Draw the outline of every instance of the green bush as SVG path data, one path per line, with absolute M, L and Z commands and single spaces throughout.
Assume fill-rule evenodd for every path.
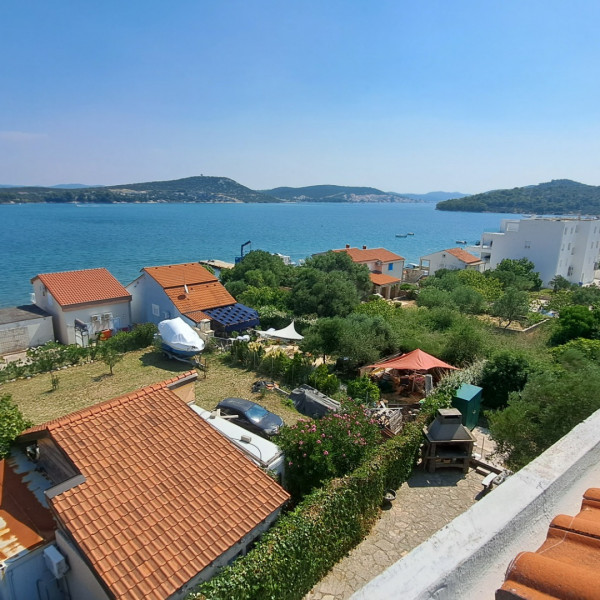
M 381 439 L 378 426 L 360 403 L 350 400 L 344 400 L 341 412 L 331 413 L 318 420 L 308 419 L 301 419 L 294 425 L 282 428 L 277 440 L 284 452 L 287 462 L 285 482 L 287 488 L 295 499 L 299 499 L 304 495 L 328 479 L 345 475 L 358 466 L 365 457 L 377 444 Z
M 380 392 L 379 387 L 366 376 L 362 376 L 347 383 L 347 392 L 350 397 L 356 400 L 359 399 L 369 404 L 377 403 L 380 397 Z
M 314 387 L 323 393 L 329 396 L 333 396 L 340 388 L 340 380 L 335 375 L 330 373 L 327 365 L 321 364 L 313 370 L 308 379 L 309 383 Z
M 131 332 L 122 331 L 107 339 L 104 344 L 111 347 L 118 353 L 124 353 L 148 347 L 153 344 L 154 338 L 157 331 L 156 325 L 152 323 L 146 323 L 144 324 L 136 325 Z
M 16 404 L 14 404 L 10 395 L 7 394 L 0 396 L 0 459 L 8 455 L 11 444 L 18 435 L 25 429 L 31 426 L 31 422 L 24 418 Z

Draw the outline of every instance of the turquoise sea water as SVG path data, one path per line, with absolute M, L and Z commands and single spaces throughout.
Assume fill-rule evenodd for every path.
M 483 231 L 498 231 L 501 219 L 511 215 L 437 212 L 434 204 L 306 204 L 117 204 L 80 206 L 72 205 L 0 205 L 2 261 L 0 272 L 0 307 L 29 303 L 30 279 L 40 273 L 99 267 L 105 267 L 125 285 L 135 279 L 142 267 L 218 258 L 232 263 L 244 242 L 252 241 L 251 248 L 283 253 L 296 261 L 315 253 L 349 244 L 353 246 L 384 247 L 405 257 L 407 262 L 418 262 L 420 256 L 439 250 L 456 246 L 456 240 L 467 240 L 470 244 L 479 239 Z M 414 232 L 414 236 L 396 239 L 395 234 Z

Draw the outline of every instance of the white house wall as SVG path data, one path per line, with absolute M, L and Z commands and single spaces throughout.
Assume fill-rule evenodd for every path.
M 429 260 L 429 275 L 433 275 L 437 271 L 441 269 L 457 270 L 464 269 L 467 265 L 462 261 L 453 255 L 445 251 L 441 251 L 422 257 L 423 261 Z
M 144 323 L 149 322 L 157 324 L 161 321 L 183 315 L 175 308 L 172 302 L 158 282 L 146 273 L 143 273 L 140 277 L 130 284 L 126 288 L 132 296 L 132 311 L 134 323 Z
M 359 263 L 366 265 L 370 272 L 380 272 L 383 274 L 391 276 L 401 280 L 403 279 L 404 261 L 400 260 L 391 262 L 379 262 L 375 260 Z
M 56 544 L 62 554 L 68 558 L 69 570 L 65 576 L 67 580 L 72 599 L 99 600 L 109 600 L 109 596 L 99 582 L 97 578 L 74 546 L 69 542 L 61 531 L 57 529 L 56 536 Z

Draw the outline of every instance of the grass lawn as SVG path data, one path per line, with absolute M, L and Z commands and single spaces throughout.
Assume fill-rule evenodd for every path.
M 142 387 L 168 379 L 191 369 L 191 365 L 166 359 L 151 348 L 128 353 L 114 368 L 114 375 L 110 376 L 108 367 L 100 361 L 68 368 L 58 372 L 59 385 L 57 390 L 53 392 L 49 373 L 10 383 L 0 384 L 0 394 L 10 394 L 25 416 L 36 425 L 97 403 L 129 393 Z M 208 366 L 205 380 L 203 372 L 199 372 L 199 377 L 196 387 L 196 402 L 205 409 L 213 409 L 220 399 L 230 396 L 244 397 L 259 403 L 283 418 L 286 423 L 292 424 L 301 416 L 295 409 L 284 404 L 284 397 L 274 393 L 263 395 L 251 393 L 251 384 L 262 377 L 253 372 L 230 367 L 223 362 L 224 355 L 206 355 Z

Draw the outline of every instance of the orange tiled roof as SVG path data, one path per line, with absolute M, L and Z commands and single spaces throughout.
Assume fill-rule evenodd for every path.
M 157 600 L 170 596 L 253 529 L 289 499 L 288 493 L 251 462 L 226 439 L 182 402 L 163 382 L 88 408 L 25 431 L 24 436 L 49 434 L 85 477 L 86 481 L 50 499 L 52 508 L 115 598 Z
M 373 284 L 378 286 L 382 285 L 393 284 L 401 283 L 401 280 L 397 278 L 385 274 L 375 273 L 370 273 L 370 278 Z
M 466 264 L 480 263 L 481 259 L 473 255 L 461 248 L 453 248 L 444 250 Z
M 202 283 L 218 281 L 218 278 L 198 263 L 184 263 L 180 264 L 151 267 L 146 267 L 142 270 L 149 274 L 164 288 L 179 287 L 185 284 L 188 286 Z
M 513 561 L 508 568 L 505 582 L 496 593 L 496 600 L 549 600 L 553 599 L 570 600 L 590 600 L 600 598 L 598 588 L 600 568 L 600 488 L 590 488 L 585 492 L 580 513 L 574 517 L 559 514 L 550 525 L 546 541 L 536 552 L 521 552 Z
M 334 252 L 345 252 L 350 255 L 353 261 L 359 263 L 374 261 L 380 261 L 384 263 L 393 261 L 404 260 L 403 257 L 383 248 L 366 249 L 352 248 L 346 248 L 342 249 L 334 250 Z
M 131 295 L 106 268 L 96 268 L 83 270 L 52 273 L 38 275 L 31 280 L 32 284 L 37 278 L 41 281 L 60 305 L 64 307 L 82 304 L 119 300 L 131 300 Z
M 220 282 L 216 281 L 197 285 L 187 285 L 187 293 L 184 287 L 169 288 L 164 290 L 175 306 L 182 314 L 186 314 L 190 312 L 225 306 L 236 303 L 235 299 Z

